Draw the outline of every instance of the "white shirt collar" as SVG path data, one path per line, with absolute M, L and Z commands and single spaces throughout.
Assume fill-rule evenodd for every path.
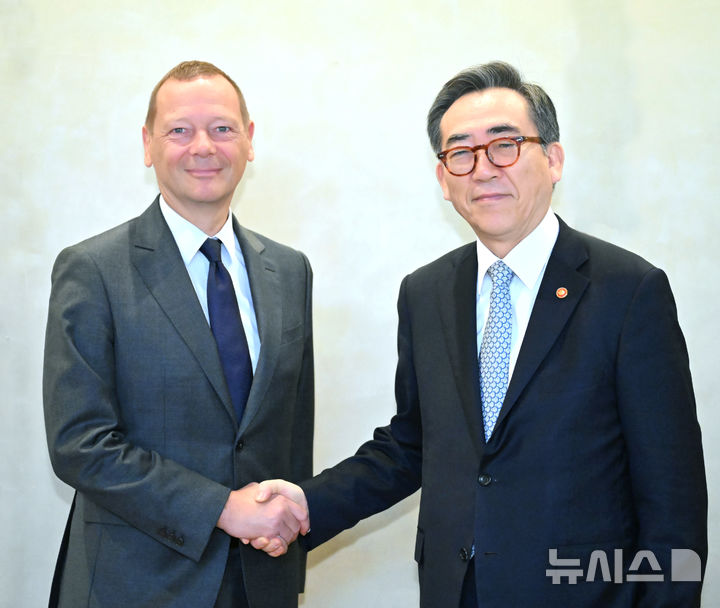
M 186 267 L 208 237 L 202 230 L 180 215 L 170 207 L 161 195 L 160 200 L 160 209 L 174 237 Z M 229 213 L 226 222 L 214 237 L 221 240 L 233 263 L 239 261 L 244 265 L 244 260 L 237 250 L 239 246 L 235 237 L 232 222 L 232 214 Z
M 557 238 L 560 223 L 550 207 L 547 213 L 535 229 L 529 234 L 508 253 L 503 260 L 516 276 L 528 289 L 532 289 L 537 282 L 546 265 Z M 490 266 L 499 259 L 477 238 L 478 275 L 479 279 L 484 276 Z M 481 288 L 483 280 L 478 280 L 478 292 Z

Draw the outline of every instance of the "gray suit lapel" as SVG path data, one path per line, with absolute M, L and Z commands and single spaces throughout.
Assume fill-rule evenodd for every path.
M 560 220 L 560 231 L 541 283 L 515 367 L 496 426 L 501 423 L 518 399 L 566 325 L 589 284 L 589 280 L 577 270 L 588 258 L 587 250 L 574 231 Z M 567 296 L 562 298 L 557 296 L 557 290 L 562 287 L 567 290 Z
M 258 362 L 249 396 L 240 426 L 240 434 L 244 431 L 260 409 L 271 382 L 279 357 L 283 312 L 283 304 L 279 273 L 277 266 L 262 242 L 251 232 L 240 226 L 233 217 L 235 231 L 240 244 L 247 269 L 261 344 Z
M 439 308 L 443 326 L 443 332 L 460 399 L 468 425 L 468 429 L 479 458 L 484 449 L 479 388 L 479 375 L 477 353 L 476 291 L 477 283 L 477 266 L 476 245 L 473 243 L 462 249 L 453 267 L 448 267 L 446 276 L 438 280 Z
M 215 342 L 171 232 L 165 223 L 157 200 L 136 220 L 130 230 L 131 248 L 131 260 L 148 289 L 193 354 L 223 403 L 230 416 L 234 419 L 234 412 L 223 374 Z

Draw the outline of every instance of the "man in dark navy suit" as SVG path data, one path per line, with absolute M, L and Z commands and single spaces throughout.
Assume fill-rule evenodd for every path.
M 308 501 L 312 530 L 304 541 L 312 548 L 361 520 L 422 489 L 416 547 L 422 607 L 525 608 L 698 607 L 707 550 L 707 495 L 701 440 L 685 344 L 666 274 L 634 254 L 570 228 L 549 208 L 554 186 L 561 178 L 564 160 L 554 105 L 541 87 L 523 82 L 515 68 L 500 62 L 470 68 L 445 83 L 428 114 L 428 133 L 438 159 L 436 174 L 444 195 L 475 232 L 478 239 L 407 275 L 400 288 L 396 387 L 397 415 L 352 457 L 301 484 Z M 298 489 L 275 482 L 263 488 L 265 495 L 280 492 L 301 501 Z

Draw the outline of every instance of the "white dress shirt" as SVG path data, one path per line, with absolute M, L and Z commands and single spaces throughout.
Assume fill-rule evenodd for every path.
M 248 275 L 243 255 L 232 225 L 232 214 L 228 214 L 227 220 L 218 233 L 212 236 L 222 242 L 221 253 L 222 261 L 229 273 L 233 282 L 242 322 L 247 341 L 253 369 L 255 373 L 261 346 Z M 209 261 L 199 250 L 208 237 L 202 230 L 181 216 L 166 203 L 160 195 L 160 208 L 166 222 L 175 240 L 208 323 L 209 319 L 207 300 L 207 281 L 209 269 Z M 228 247 L 228 243 L 233 243 L 233 247 Z
M 550 208 L 538 226 L 506 255 L 503 261 L 514 273 L 510 286 L 510 291 L 512 314 L 512 331 L 510 361 L 508 380 L 511 378 L 543 275 L 559 232 L 559 222 Z M 477 244 L 478 272 L 476 306 L 477 330 L 477 352 L 480 352 L 484 327 L 487 320 L 492 282 L 487 272 L 490 266 L 499 259 L 478 239 Z

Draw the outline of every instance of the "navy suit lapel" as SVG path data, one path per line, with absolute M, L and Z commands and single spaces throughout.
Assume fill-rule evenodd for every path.
M 472 243 L 461 250 L 453 267 L 447 268 L 447 275 L 438 280 L 439 307 L 447 349 L 464 413 L 467 420 L 469 432 L 479 457 L 482 455 L 484 448 L 479 386 L 479 377 L 477 343 L 476 300 L 477 284 L 477 265 L 476 244 Z
M 131 260 L 148 289 L 197 360 L 230 416 L 234 419 L 234 411 L 225 382 L 215 342 L 173 237 L 163 217 L 157 200 L 136 220 L 130 232 L 131 244 Z
M 496 424 L 498 427 L 517 401 L 567 323 L 590 282 L 578 269 L 588 258 L 587 250 L 574 231 L 560 219 L 560 228 L 557 240 L 550 257 L 543 277 L 503 405 Z M 557 291 L 564 287 L 566 295 L 560 298 Z
M 282 295 L 277 266 L 269 255 L 263 243 L 251 232 L 241 227 L 233 217 L 234 228 L 242 250 L 248 275 L 261 344 L 261 348 L 252 386 L 240 426 L 240 433 L 244 431 L 258 412 L 269 387 L 278 361 L 281 336 L 283 309 Z

